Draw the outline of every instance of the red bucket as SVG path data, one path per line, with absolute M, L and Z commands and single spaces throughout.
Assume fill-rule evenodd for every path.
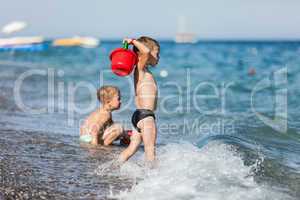
M 128 48 L 128 44 L 124 44 L 124 48 L 118 48 L 111 52 L 110 56 L 111 62 L 111 66 L 112 70 L 116 75 L 121 76 L 125 76 L 130 74 L 134 68 L 137 62 L 137 57 L 136 53 L 131 50 L 127 49 Z

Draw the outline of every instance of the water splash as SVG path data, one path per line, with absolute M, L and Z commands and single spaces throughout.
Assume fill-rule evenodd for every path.
M 201 199 L 222 200 L 226 199 L 230 200 L 239 199 L 253 200 L 262 199 L 293 199 L 286 194 L 270 186 L 256 183 L 251 173 L 256 166 L 259 166 L 259 160 L 254 166 L 245 166 L 241 156 L 235 150 L 233 146 L 228 145 L 217 142 L 213 142 L 200 149 L 190 143 L 172 144 L 167 145 L 158 149 L 159 168 L 143 171 L 133 160 L 120 168 L 123 173 L 128 175 L 133 174 L 132 179 L 136 180 L 137 184 L 133 186 L 131 190 L 113 193 L 109 198 L 126 199 L 141 199 L 145 200 L 172 199 Z

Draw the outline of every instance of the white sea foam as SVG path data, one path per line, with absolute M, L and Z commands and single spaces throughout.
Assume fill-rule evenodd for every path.
M 268 199 L 277 200 L 282 199 L 286 200 L 291 198 L 277 189 L 271 187 L 265 184 L 259 184 L 255 182 L 253 176 L 250 175 L 252 166 L 245 166 L 243 161 L 236 151 L 231 146 L 223 144 L 217 142 L 213 142 L 201 149 L 189 143 L 171 144 L 158 148 L 159 166 L 155 169 L 145 171 L 138 162 L 141 162 L 143 154 L 139 154 L 136 158 L 123 165 L 121 169 L 121 174 L 131 177 L 138 182 L 130 191 L 114 192 L 110 195 L 111 198 L 135 200 L 162 200 L 191 199 L 195 200 L 199 199 L 212 200 L 253 200 Z

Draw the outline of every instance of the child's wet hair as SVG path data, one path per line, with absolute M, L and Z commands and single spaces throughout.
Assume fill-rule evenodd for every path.
M 143 36 L 139 38 L 136 40 L 144 44 L 149 48 L 151 49 L 149 50 L 153 50 L 156 46 L 159 50 L 160 49 L 160 45 L 159 45 L 158 41 L 155 40 L 155 39 L 145 36 Z M 137 53 L 139 51 L 134 45 L 133 50 L 133 51 Z
M 106 103 L 110 101 L 111 101 L 111 100 L 115 95 L 119 95 L 120 93 L 119 89 L 117 87 L 109 85 L 105 86 L 103 86 L 97 90 L 97 97 L 100 102 L 105 104 Z

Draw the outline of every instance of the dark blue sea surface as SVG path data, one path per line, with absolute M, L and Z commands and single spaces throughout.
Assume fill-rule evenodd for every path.
M 120 88 L 122 99 L 122 106 L 120 110 L 113 113 L 114 120 L 123 123 L 126 128 L 131 128 L 130 118 L 135 108 L 134 99 L 133 76 L 119 77 L 111 73 L 109 55 L 113 49 L 121 46 L 120 41 L 103 41 L 99 47 L 90 49 L 78 47 L 60 48 L 51 47 L 39 52 L 0 52 L 0 140 L 2 144 L 0 158 L 9 162 L 17 158 L 15 154 L 22 154 L 22 162 L 34 162 L 33 173 L 36 168 L 42 170 L 41 175 L 33 178 L 40 180 L 47 189 L 47 178 L 52 177 L 52 182 L 66 186 L 57 187 L 56 192 L 49 190 L 53 198 L 65 196 L 71 199 L 74 194 L 80 198 L 88 198 L 87 194 L 93 194 L 90 198 L 103 199 L 240 199 L 300 199 L 300 193 L 300 46 L 300 42 L 225 42 L 199 42 L 195 44 L 176 44 L 170 41 L 161 41 L 160 61 L 158 65 L 150 68 L 156 79 L 159 90 L 157 111 L 158 141 L 157 155 L 159 160 L 159 168 L 148 171 L 143 167 L 143 149 L 118 171 L 110 170 L 110 161 L 120 153 L 120 147 L 114 147 L 110 150 L 95 149 L 97 156 L 86 153 L 86 148 L 81 147 L 78 140 L 79 124 L 90 112 L 99 106 L 96 97 L 96 89 L 103 85 L 114 85 Z M 35 146 L 27 140 L 22 144 L 19 139 L 24 137 L 36 137 L 36 151 L 29 150 Z M 42 158 L 38 157 L 45 142 L 50 148 L 42 150 L 48 157 Z M 65 163 L 79 167 L 64 173 Z M 52 156 L 60 159 L 57 166 Z M 68 159 L 64 161 L 66 155 L 70 155 Z M 14 153 L 12 146 L 17 146 Z M 57 151 L 53 152 L 53 144 Z M 73 182 L 68 186 L 70 178 Z

